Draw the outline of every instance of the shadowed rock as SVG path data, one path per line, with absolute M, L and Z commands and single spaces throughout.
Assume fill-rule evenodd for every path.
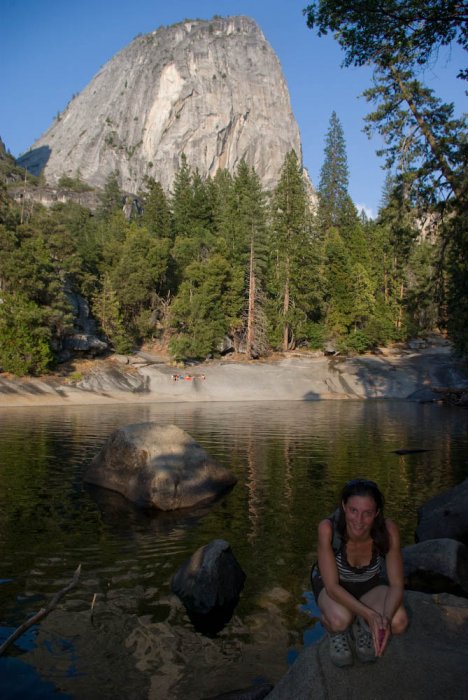
M 443 538 L 455 539 L 468 546 L 468 479 L 465 479 L 462 483 L 449 490 L 438 495 L 426 502 L 418 511 L 418 523 L 415 533 L 416 542 L 432 539 Z
M 434 593 L 439 592 L 445 592 L 468 597 L 468 547 L 455 540 L 443 538 L 434 540 L 428 540 L 403 548 L 402 553 L 404 565 L 405 587 L 411 589 Z
M 171 582 L 171 589 L 182 601 L 195 627 L 200 631 L 207 633 L 216 633 L 228 622 L 239 599 L 240 594 L 243 588 L 246 576 L 236 559 L 228 542 L 221 539 L 217 539 L 200 548 L 178 569 Z
M 129 500 L 141 506 L 157 508 L 164 511 L 190 507 L 213 500 L 234 485 L 237 480 L 233 474 L 215 462 L 201 446 L 187 433 L 175 425 L 161 426 L 155 423 L 148 422 L 126 426 L 115 431 L 92 461 L 84 477 L 86 482 L 119 492 Z

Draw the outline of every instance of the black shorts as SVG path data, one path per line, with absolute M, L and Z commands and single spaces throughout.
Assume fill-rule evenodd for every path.
M 340 581 L 340 585 L 347 591 L 357 599 L 359 599 L 369 591 L 378 586 L 388 584 L 381 576 L 377 575 L 363 582 L 346 582 Z M 311 572 L 311 584 L 315 599 L 317 603 L 320 593 L 324 588 L 324 584 L 319 572 L 318 567 L 314 565 Z

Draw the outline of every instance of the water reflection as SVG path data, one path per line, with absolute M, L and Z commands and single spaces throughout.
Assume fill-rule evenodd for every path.
M 40 627 L 33 651 L 14 651 L 63 692 L 85 700 L 100 693 L 105 697 L 153 697 L 197 699 L 249 684 L 260 674 L 274 683 L 301 645 L 320 633 L 309 591 L 308 574 L 315 555 L 315 526 L 333 508 L 344 480 L 362 474 L 377 481 L 387 497 L 387 513 L 401 524 L 403 543 L 412 542 L 417 508 L 427 498 L 467 477 L 468 414 L 461 409 L 396 402 L 306 402 L 302 403 L 186 404 L 0 410 L 0 553 L 2 564 L 0 595 L 0 624 L 14 628 L 66 584 L 80 561 L 84 570 L 78 587 Z M 138 510 L 117 494 L 82 486 L 83 471 L 113 429 L 126 424 L 154 420 L 163 424 L 175 423 L 193 435 L 220 463 L 234 471 L 239 481 L 234 490 L 213 506 L 195 511 L 160 514 Z M 216 639 L 206 640 L 194 630 L 182 606 L 170 592 L 170 577 L 197 548 L 215 538 L 226 538 L 248 578 L 234 617 Z M 428 450 L 417 454 L 395 455 L 398 448 Z M 94 595 L 97 601 L 91 622 L 90 608 Z M 5 659 L 0 659 L 0 671 L 5 672 Z

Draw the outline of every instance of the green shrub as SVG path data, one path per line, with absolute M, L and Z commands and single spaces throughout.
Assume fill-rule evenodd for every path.
M 45 324 L 45 316 L 43 311 L 33 302 L 21 295 L 12 295 L 4 294 L 0 306 L 0 366 L 2 370 L 21 376 L 28 374 L 36 375 L 46 372 L 53 360 L 53 355 L 50 345 L 51 331 Z

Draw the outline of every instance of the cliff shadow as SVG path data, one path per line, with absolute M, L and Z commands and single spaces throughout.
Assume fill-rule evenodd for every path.
M 320 400 L 320 396 L 318 393 L 311 391 L 307 391 L 303 396 L 303 400 L 306 401 L 316 401 Z
M 463 385 L 467 383 L 468 375 L 466 364 L 452 355 L 444 354 L 435 351 L 418 354 L 413 353 L 396 358 L 392 362 L 369 358 L 357 358 L 352 362 L 357 369 L 355 376 L 365 390 L 367 397 L 408 398 L 417 391 Z
M 51 148 L 46 145 L 28 151 L 20 156 L 17 160 L 17 164 L 24 168 L 33 175 L 38 176 L 43 170 L 47 164 L 52 152 Z

